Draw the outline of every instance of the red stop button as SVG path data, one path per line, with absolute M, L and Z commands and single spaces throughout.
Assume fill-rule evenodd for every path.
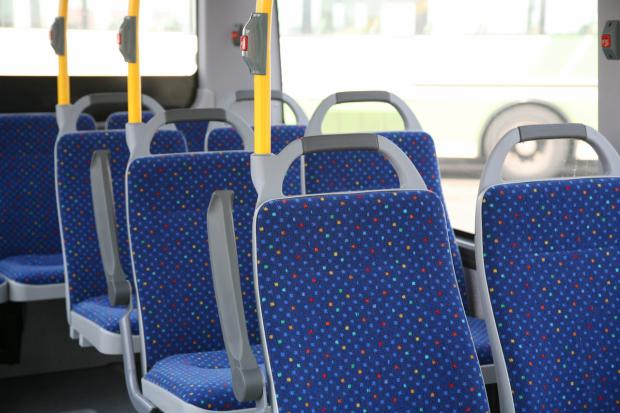
M 612 46 L 612 38 L 610 34 L 603 34 L 601 37 L 601 47 L 607 49 L 611 48 Z
M 249 39 L 247 35 L 243 35 L 240 39 L 240 47 L 242 52 L 246 52 L 248 51 L 249 43 Z

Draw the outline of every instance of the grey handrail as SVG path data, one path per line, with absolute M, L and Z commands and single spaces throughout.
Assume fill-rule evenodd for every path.
M 282 190 L 285 177 L 290 167 L 299 157 L 312 153 L 334 151 L 348 151 L 355 150 L 372 151 L 380 153 L 390 162 L 398 177 L 401 189 L 420 190 L 426 190 L 427 186 L 415 166 L 407 156 L 398 146 L 388 139 L 377 134 L 350 134 L 307 136 L 294 141 L 288 145 L 277 155 L 252 155 L 252 178 L 258 194 L 258 205 L 268 200 L 284 197 Z
M 232 191 L 217 191 L 213 193 L 208 209 L 207 222 L 210 260 L 218 312 L 226 350 L 231 370 L 233 389 L 236 398 L 241 402 L 259 401 L 263 395 L 263 377 L 249 342 L 240 283 L 240 279 L 232 209 L 234 195 Z
M 110 165 L 110 150 L 98 150 L 93 153 L 90 169 L 91 185 L 91 190 L 98 242 L 105 276 L 106 278 L 109 302 L 114 306 L 128 306 L 131 301 L 131 286 L 123 270 L 120 258 L 118 245 L 115 206 Z
M 252 129 L 242 118 L 228 110 L 216 108 L 208 109 L 175 109 L 155 114 L 155 116 L 145 124 L 128 124 L 126 128 L 126 136 L 127 142 L 131 155 L 130 160 L 150 155 L 150 148 L 152 140 L 155 134 L 162 126 L 178 122 L 195 121 L 203 121 L 224 122 L 229 124 L 234 127 L 241 137 L 246 151 L 253 151 L 254 139 L 254 133 Z
M 112 92 L 108 93 L 96 93 L 83 96 L 74 103 L 67 105 L 56 105 L 56 112 L 57 120 L 60 135 L 68 133 L 72 133 L 77 131 L 77 124 L 80 116 L 87 108 L 98 105 L 111 104 L 120 104 L 127 103 L 128 99 L 127 93 L 123 92 Z M 155 113 L 159 113 L 164 112 L 164 108 L 153 98 L 147 95 L 142 95 L 142 101 L 144 106 L 149 110 Z
M 287 105 L 292 111 L 296 119 L 296 123 L 299 125 L 308 125 L 308 117 L 299 104 L 290 95 L 278 90 L 271 90 L 271 96 L 272 100 L 281 102 Z M 238 90 L 234 96 L 234 101 L 227 105 L 228 108 L 233 103 L 249 101 L 254 101 L 254 90 Z
M 310 119 L 306 132 L 307 136 L 321 135 L 322 131 L 322 125 L 327 114 L 332 107 L 339 104 L 363 102 L 381 102 L 389 104 L 397 110 L 404 122 L 404 128 L 408 131 L 422 131 L 420 123 L 408 105 L 399 97 L 387 91 L 353 91 L 351 92 L 342 92 L 330 95 L 322 101 Z
M 483 193 L 489 186 L 505 183 L 502 176 L 502 170 L 506 157 L 517 143 L 541 140 L 568 139 L 569 138 L 581 140 L 589 144 L 596 152 L 603 167 L 603 175 L 608 176 L 620 176 L 620 157 L 611 143 L 598 131 L 588 126 L 580 124 L 550 124 L 548 125 L 532 125 L 516 128 L 508 132 L 496 145 L 489 156 L 481 177 L 479 193 Z
M 126 386 L 131 403 L 135 410 L 140 413 L 162 413 L 149 400 L 145 398 L 141 391 L 138 379 L 138 374 L 134 355 L 135 355 L 133 344 L 133 334 L 132 334 L 130 317 L 132 309 L 130 307 L 120 320 L 119 324 L 121 337 L 123 366 Z

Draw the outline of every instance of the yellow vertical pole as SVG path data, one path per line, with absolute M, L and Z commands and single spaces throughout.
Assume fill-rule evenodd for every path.
M 67 47 L 67 26 L 68 4 L 68 0 L 59 0 L 58 17 L 63 17 L 65 22 L 64 27 L 64 37 L 65 41 L 64 48 L 64 55 L 58 55 L 58 65 L 57 88 L 57 99 L 59 105 L 70 105 L 70 84 L 68 72 Z
M 266 75 L 254 75 L 254 95 L 255 153 L 258 154 L 271 154 L 271 35 L 273 4 L 273 0 L 257 0 L 256 7 L 256 12 L 268 14 L 267 56 Z
M 140 0 L 130 0 L 129 7 L 128 16 L 136 18 L 136 36 L 135 43 L 136 59 L 135 63 L 128 63 L 128 121 L 133 124 L 142 123 L 142 100 L 140 66 L 139 37 L 139 18 Z

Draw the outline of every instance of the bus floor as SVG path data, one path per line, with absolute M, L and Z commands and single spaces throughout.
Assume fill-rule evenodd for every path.
M 125 386 L 122 364 L 112 364 L 102 367 L 45 374 L 0 380 L 0 410 L 5 413 L 129 413 L 134 412 L 129 400 Z

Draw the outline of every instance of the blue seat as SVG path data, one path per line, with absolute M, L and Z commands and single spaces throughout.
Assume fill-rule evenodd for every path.
M 124 130 L 67 134 L 60 137 L 56 146 L 57 166 L 57 191 L 64 246 L 64 254 L 68 287 L 68 301 L 69 317 L 72 333 L 86 345 L 91 344 L 104 354 L 122 354 L 118 323 L 124 313 L 123 308 L 111 307 L 107 298 L 107 287 L 98 242 L 93 208 L 90 175 L 90 164 L 94 152 L 98 150 L 109 150 L 117 221 L 117 227 L 121 262 L 125 274 L 132 274 L 128 232 L 125 223 L 126 217 L 125 174 L 129 156 Z M 185 140 L 178 131 L 159 131 L 152 144 L 153 153 L 169 153 L 184 152 L 186 148 Z M 137 316 L 134 316 L 133 330 L 137 334 Z
M 168 406 L 171 411 L 193 408 L 208 409 L 212 406 L 242 408 L 230 391 L 230 371 L 227 365 L 217 364 L 224 369 L 216 375 L 228 380 L 211 382 L 208 375 L 197 376 L 201 384 L 201 394 L 209 397 L 198 400 L 187 382 L 181 382 L 172 395 L 162 398 L 162 390 L 171 393 L 153 377 L 164 376 L 173 383 L 177 383 L 178 377 L 167 377 L 170 371 L 182 371 L 184 357 L 211 357 L 201 353 L 220 352 L 224 349 L 210 271 L 206 216 L 212 193 L 226 188 L 238 194 L 235 207 L 236 227 L 244 294 L 247 299 L 247 315 L 252 344 L 260 343 L 253 292 L 252 245 L 252 221 L 257 197 L 251 178 L 249 151 L 227 151 L 139 158 L 131 163 L 127 180 L 129 204 L 128 217 L 131 230 L 132 248 L 140 321 L 143 333 L 142 354 L 147 373 L 142 381 L 144 395 L 158 406 Z M 279 151 L 289 143 L 274 136 L 272 144 L 275 151 Z M 198 387 L 197 381 L 190 384 Z
M 255 221 L 257 273 L 257 296 L 260 302 L 265 358 L 269 360 L 268 376 L 275 391 L 269 398 L 283 411 L 449 412 L 456 411 L 489 412 L 485 389 L 454 274 L 442 203 L 438 195 L 425 191 L 407 190 L 308 196 L 267 201 L 258 207 Z
M 0 115 L 0 278 L 6 279 L 9 300 L 21 302 L 62 298 L 65 294 L 63 265 L 54 191 L 54 145 L 58 131 L 55 115 L 50 113 Z M 79 118 L 78 127 L 82 130 L 95 129 L 95 124 L 92 117 L 84 115 Z
M 219 128 L 211 131 L 208 137 L 207 144 L 207 151 L 212 152 L 238 150 L 243 150 L 243 142 L 240 135 L 232 128 Z M 305 130 L 305 126 L 289 125 L 277 125 L 271 127 L 272 143 L 279 150 L 284 148 L 280 145 L 289 143 L 304 136 Z M 295 163 L 290 169 L 285 181 L 285 194 L 290 195 L 301 194 L 301 167 L 300 163 Z
M 579 178 L 573 179 L 494 185 L 483 192 L 480 208 L 482 253 L 491 306 L 515 407 L 517 412 L 544 411 L 575 411 L 608 412 L 619 410 L 620 402 L 620 317 L 620 292 L 618 288 L 618 269 L 620 265 L 620 252 L 616 246 L 620 235 L 620 178 Z
M 399 187 L 398 178 L 388 161 L 379 154 L 366 151 L 344 151 L 310 154 L 305 157 L 306 190 L 308 194 L 362 190 L 373 190 Z M 452 260 L 465 309 L 468 311 L 468 300 L 464 269 L 454 233 L 449 221 L 442 190 L 440 172 L 433 140 L 426 132 L 384 132 L 379 134 L 389 139 L 405 152 L 421 174 L 430 191 L 436 193 L 442 202 L 442 208 L 446 217 Z M 468 317 L 480 360 L 484 365 L 493 364 L 488 336 L 483 320 L 472 317 Z
M 203 122 L 179 122 L 175 124 L 177 130 L 183 134 L 187 142 L 188 150 L 191 152 L 204 152 L 205 140 L 207 133 L 209 122 L 205 121 Z M 106 129 L 110 130 L 117 129 L 124 129 L 128 119 L 127 112 L 116 112 L 111 114 L 106 121 Z M 145 111 L 143 114 L 143 122 L 146 123 L 153 117 L 153 113 Z
M 81 301 L 73 306 L 72 311 L 77 314 L 93 322 L 98 326 L 109 332 L 120 334 L 119 321 L 127 311 L 126 306 L 112 306 L 107 295 L 90 297 Z M 137 315 L 137 311 L 132 311 L 130 317 L 132 333 L 135 335 L 139 334 L 139 329 Z M 135 306 L 135 297 L 132 300 Z
M 210 411 L 226 411 L 251 408 L 253 404 L 237 402 L 233 393 L 226 351 L 214 351 L 209 352 L 174 355 L 160 361 L 146 374 L 143 381 L 146 393 L 156 398 L 161 389 L 191 405 Z M 257 362 L 263 364 L 261 345 L 254 345 L 253 350 L 257 357 Z M 164 404 L 166 400 L 153 400 Z

